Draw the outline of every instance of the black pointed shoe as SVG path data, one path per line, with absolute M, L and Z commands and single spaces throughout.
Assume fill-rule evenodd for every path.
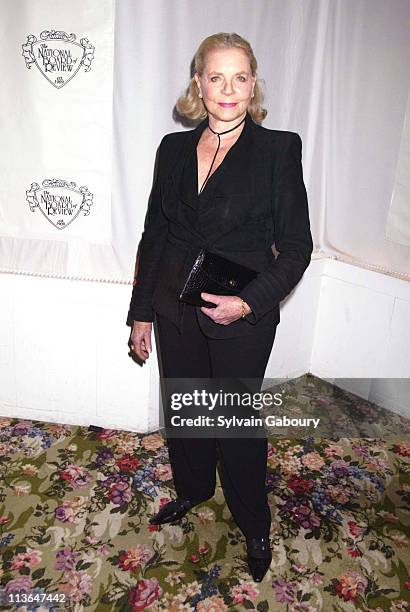
M 267 571 L 268 570 L 272 560 L 272 554 L 268 537 L 263 537 L 261 538 L 254 538 L 246 539 L 247 547 L 247 560 L 250 572 L 255 582 L 261 582 Z
M 180 519 L 192 508 L 194 504 L 189 499 L 185 498 L 178 498 L 171 501 L 164 505 L 159 511 L 159 512 L 149 519 L 149 523 L 155 525 L 174 522 Z

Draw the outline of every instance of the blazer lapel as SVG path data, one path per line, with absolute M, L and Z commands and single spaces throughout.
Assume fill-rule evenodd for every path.
M 181 201 L 195 210 L 199 209 L 199 198 L 205 200 L 207 207 L 215 205 L 212 195 L 235 193 L 249 192 L 251 188 L 249 181 L 249 166 L 252 156 L 252 144 L 254 123 L 249 113 L 247 112 L 243 129 L 238 139 L 228 152 L 220 165 L 210 176 L 202 194 L 198 197 L 197 171 L 197 146 L 202 133 L 208 125 L 208 118 L 204 119 L 194 130 L 187 132 L 183 148 L 178 157 L 171 172 L 172 181 Z
M 183 148 L 179 155 L 171 172 L 171 178 L 175 189 L 181 202 L 197 211 L 198 208 L 197 179 L 194 169 L 195 164 L 196 148 L 202 133 L 208 124 L 208 118 L 205 118 L 196 128 L 187 132 Z
M 216 241 L 247 221 L 251 223 L 265 219 L 270 215 L 271 205 L 270 200 L 271 168 L 269 147 L 261 146 L 265 138 L 264 134 L 248 113 L 244 129 L 236 143 L 230 150 L 215 174 L 212 186 L 212 196 L 200 206 L 198 217 L 198 228 L 204 237 Z

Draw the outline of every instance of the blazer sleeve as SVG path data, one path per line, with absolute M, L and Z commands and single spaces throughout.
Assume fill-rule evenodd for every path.
M 275 247 L 279 254 L 263 271 L 242 290 L 239 294 L 249 305 L 253 311 L 245 317 L 250 323 L 254 324 L 265 314 L 276 306 L 287 296 L 300 280 L 309 264 L 313 246 L 309 218 L 307 194 L 303 179 L 302 160 L 302 142 L 300 136 L 295 132 L 285 132 L 287 141 L 283 145 L 274 180 L 274 190 L 272 199 Z
M 133 321 L 145 321 L 150 322 L 154 321 L 155 313 L 151 305 L 152 298 L 158 276 L 160 259 L 168 229 L 168 221 L 162 211 L 162 201 L 161 184 L 164 142 L 167 136 L 163 137 L 159 147 L 155 175 L 144 223 L 143 231 L 137 251 L 138 269 L 133 289 L 127 317 L 127 325 L 132 325 Z

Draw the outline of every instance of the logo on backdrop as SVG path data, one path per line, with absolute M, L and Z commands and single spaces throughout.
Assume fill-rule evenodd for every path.
M 22 45 L 23 52 L 22 54 L 25 59 L 27 68 L 35 64 L 43 76 L 53 85 L 57 88 L 61 88 L 73 78 L 78 72 L 82 65 L 87 73 L 90 69 L 94 56 L 94 46 L 90 44 L 87 38 L 81 38 L 79 44 L 76 40 L 76 35 L 72 33 L 68 34 L 62 31 L 49 30 L 45 30 L 40 33 L 39 40 L 32 34 L 27 36 L 27 43 Z
M 34 212 L 38 209 L 53 226 L 60 230 L 65 228 L 77 218 L 82 210 L 85 216 L 90 215 L 90 208 L 93 203 L 93 196 L 85 186 L 77 188 L 75 183 L 56 179 L 47 179 L 42 182 L 42 187 L 37 183 L 31 183 L 31 189 L 26 191 L 26 198 L 29 204 L 31 211 Z

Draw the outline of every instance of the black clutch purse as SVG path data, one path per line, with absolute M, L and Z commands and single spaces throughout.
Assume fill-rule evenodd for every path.
M 220 295 L 235 295 L 240 291 L 252 280 L 257 276 L 258 272 L 240 264 L 236 263 L 221 256 L 202 249 L 196 259 L 178 299 L 192 305 L 210 307 L 216 307 L 216 304 L 206 301 L 201 298 L 201 292 L 205 292 Z

